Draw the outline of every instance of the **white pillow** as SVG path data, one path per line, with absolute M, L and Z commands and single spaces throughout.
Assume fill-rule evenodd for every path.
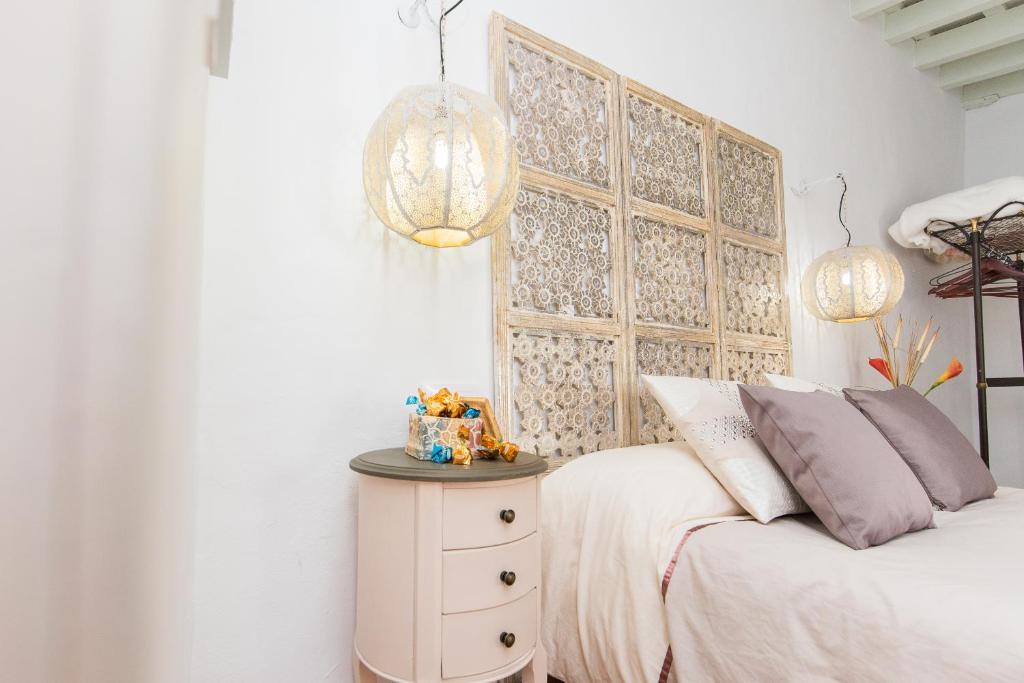
M 743 508 L 764 524 L 779 516 L 809 511 L 807 506 L 763 446 L 741 403 L 737 382 L 720 380 L 644 375 L 643 381 L 669 417 L 710 471 Z
M 668 529 L 690 519 L 744 514 L 743 509 L 711 474 L 689 445 L 679 441 L 611 449 L 576 457 L 546 477 L 543 484 L 545 515 L 555 506 L 567 506 L 578 513 L 599 500 L 602 506 L 623 506 L 618 514 L 626 514 L 625 508 L 641 500 L 639 513 L 647 525 L 653 519 L 661 520 L 654 527 Z
M 769 373 L 763 373 L 769 385 L 775 388 L 791 391 L 801 392 L 805 392 L 823 391 L 841 398 L 845 398 L 841 387 L 825 383 L 815 382 L 788 376 Z

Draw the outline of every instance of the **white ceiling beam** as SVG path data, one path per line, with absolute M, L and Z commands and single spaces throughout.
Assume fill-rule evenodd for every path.
M 944 89 L 951 89 L 1004 75 L 1024 68 L 1024 41 L 1020 41 L 940 66 L 939 85 Z
M 999 12 L 958 28 L 947 31 L 919 41 L 915 45 L 915 66 L 919 69 L 928 69 L 1008 44 L 1024 38 L 1024 4 L 1011 10 Z
M 923 35 L 931 31 L 978 13 L 982 13 L 1006 1 L 1007 0 L 923 0 L 918 3 L 897 11 L 885 15 L 885 38 L 891 45 Z
M 1009 74 L 964 86 L 961 97 L 964 108 L 971 109 L 991 104 L 1001 98 L 1024 93 L 1024 69 Z
M 902 0 L 850 0 L 850 14 L 852 18 L 860 20 L 888 10 L 901 4 Z

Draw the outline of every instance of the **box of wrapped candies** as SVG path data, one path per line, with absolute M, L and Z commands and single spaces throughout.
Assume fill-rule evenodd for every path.
M 410 396 L 406 404 L 417 406 L 416 412 L 409 415 L 409 436 L 405 451 L 408 455 L 421 460 L 433 460 L 437 462 L 455 462 L 459 464 L 469 464 L 473 454 L 480 446 L 483 424 L 478 410 L 470 407 L 460 399 L 458 392 L 451 392 L 445 388 L 428 397 L 421 388 L 416 396 Z
M 444 388 L 429 397 L 421 388 L 417 395 L 408 397 L 405 404 L 416 406 L 415 412 L 409 415 L 409 435 L 405 450 L 408 455 L 421 460 L 431 460 L 438 463 L 471 464 L 474 457 L 490 459 L 500 457 L 509 462 L 514 461 L 518 452 L 517 446 L 484 433 L 484 421 L 481 417 L 479 409 L 471 406 L 461 399 L 458 393 Z

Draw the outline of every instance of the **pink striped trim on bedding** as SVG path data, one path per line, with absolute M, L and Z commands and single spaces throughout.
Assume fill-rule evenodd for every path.
M 659 683 L 667 683 L 668 677 L 672 667 L 673 657 L 671 645 L 668 646 L 659 677 Z
M 671 579 L 678 561 L 679 556 L 684 545 L 694 533 L 704 528 L 720 523 L 721 522 L 710 522 L 695 526 L 687 530 L 674 551 L 670 562 L 665 572 L 662 583 L 661 591 L 662 597 L 664 602 Z M 669 645 L 666 652 L 661 669 L 659 679 L 659 683 L 667 683 L 669 674 L 673 663 L 673 656 L 671 645 Z
M 681 551 L 684 545 L 694 533 L 704 528 L 720 523 L 721 522 L 711 522 L 703 524 L 697 525 L 687 530 L 675 549 L 669 564 L 665 572 L 662 583 L 661 592 L 663 600 L 664 601 L 671 578 L 673 574 Z

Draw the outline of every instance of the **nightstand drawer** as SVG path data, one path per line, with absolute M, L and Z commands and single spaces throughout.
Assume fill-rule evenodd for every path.
M 538 576 L 539 540 L 535 533 L 519 541 L 498 546 L 475 549 L 443 551 L 443 613 L 448 614 L 485 609 L 509 603 L 521 597 L 537 586 Z
M 528 594 L 511 603 L 486 610 L 442 616 L 442 678 L 448 678 L 478 674 L 499 668 L 529 653 L 536 643 L 537 605 L 537 590 L 531 590 Z
M 535 476 L 509 484 L 493 486 L 445 486 L 443 496 L 443 549 L 477 548 L 508 543 L 525 537 L 536 531 L 537 495 L 537 481 Z

